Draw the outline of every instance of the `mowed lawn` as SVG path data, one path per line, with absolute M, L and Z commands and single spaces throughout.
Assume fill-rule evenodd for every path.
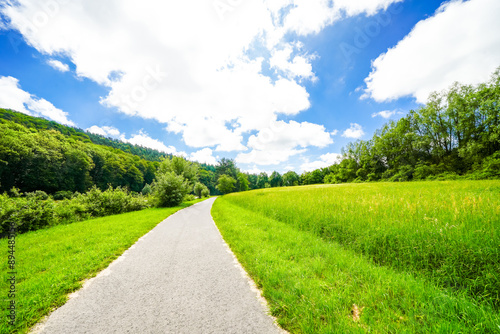
M 261 288 L 275 316 L 283 327 L 293 333 L 500 333 L 500 181 L 451 181 L 446 182 L 374 183 L 365 184 L 329 185 L 266 189 L 228 195 L 217 199 L 212 210 L 212 214 L 222 234 L 243 265 Z
M 0 294 L 2 298 L 2 316 L 0 322 L 0 333 L 8 333 L 27 332 L 29 328 L 55 308 L 64 304 L 67 299 L 67 295 L 81 287 L 82 281 L 93 276 L 106 267 L 145 234 L 170 215 L 199 201 L 195 200 L 174 208 L 150 209 L 57 226 L 47 229 L 35 231 L 17 236 L 15 253 L 16 261 L 16 321 L 15 326 L 9 325 L 7 317 L 8 289 L 8 278 L 7 255 L 8 247 L 6 239 L 0 240 L 0 247 L 5 261 L 0 262 L 1 276 Z

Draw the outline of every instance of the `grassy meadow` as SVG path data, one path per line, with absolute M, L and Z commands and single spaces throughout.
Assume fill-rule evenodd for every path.
M 500 181 L 450 181 L 441 182 L 381 183 L 313 186 L 266 189 L 223 196 L 214 203 L 212 214 L 222 234 L 246 269 L 262 289 L 273 313 L 284 328 L 294 333 L 430 333 L 499 333 L 500 327 Z
M 167 217 L 181 209 L 200 201 L 184 202 L 181 206 L 170 208 L 156 208 L 88 220 L 65 225 L 61 225 L 16 236 L 16 270 L 17 274 L 16 313 L 17 317 L 15 327 L 10 326 L 7 321 L 7 311 L 2 307 L 2 316 L 0 322 L 0 333 L 25 333 L 44 316 L 51 312 L 55 308 L 62 305 L 66 302 L 68 294 L 80 288 L 83 280 L 90 278 L 106 267 L 145 234 Z M 3 261 L 0 265 L 2 282 L 7 282 L 8 274 L 7 261 Z M 8 289 L 7 284 L 2 284 L 0 290 L 4 306 L 7 301 Z M 1 239 L 0 246 L 6 260 L 8 251 L 7 239 Z

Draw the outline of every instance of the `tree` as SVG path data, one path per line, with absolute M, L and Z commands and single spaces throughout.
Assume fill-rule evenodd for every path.
M 299 182 L 299 176 L 296 172 L 292 171 L 287 171 L 282 177 L 282 182 L 284 186 L 297 186 Z
M 160 173 L 172 172 L 179 176 L 183 176 L 185 180 L 189 182 L 194 185 L 195 182 L 198 181 L 198 169 L 197 165 L 181 157 L 174 156 L 170 159 L 164 159 L 160 164 L 158 171 Z
M 201 194 L 202 197 L 208 197 L 210 196 L 210 192 L 208 188 L 205 187 L 202 191 Z
M 218 180 L 218 184 L 216 188 L 223 194 L 225 194 L 229 193 L 233 191 L 235 187 L 236 180 L 230 176 L 224 174 L 220 176 Z
M 184 198 L 192 189 L 189 182 L 183 176 L 175 174 L 174 172 L 165 172 L 157 175 L 156 179 L 153 185 L 153 193 L 156 198 L 158 207 L 171 207 L 179 205 L 183 200 Z
M 204 184 L 197 182 L 194 186 L 194 193 L 198 198 L 202 198 L 204 190 L 208 191 L 209 194 L 209 190 L 208 189 Z M 205 195 L 204 197 L 206 197 Z
M 266 183 L 269 183 L 269 181 L 267 173 L 263 172 L 261 172 L 258 176 L 257 183 L 258 189 L 265 188 Z
M 271 187 L 280 187 L 282 184 L 282 177 L 280 173 L 274 170 L 269 179 L 269 184 L 270 182 Z
M 216 175 L 218 179 L 221 175 L 227 175 L 233 178 L 233 179 L 237 179 L 239 171 L 234 160 L 225 158 L 222 158 L 218 163 L 216 167 Z
M 247 191 L 249 188 L 249 182 L 246 174 L 242 173 L 238 173 L 238 181 L 239 191 Z

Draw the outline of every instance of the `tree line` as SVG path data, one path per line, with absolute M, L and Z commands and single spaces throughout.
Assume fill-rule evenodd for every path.
M 342 151 L 342 158 L 338 164 L 301 174 L 291 171 L 281 174 L 275 171 L 269 175 L 264 172 L 257 174 L 243 173 L 232 159 L 222 158 L 216 166 L 190 162 L 195 171 L 192 177 L 181 176 L 190 184 L 184 191 L 195 192 L 195 185 L 199 194 L 206 188 L 209 193 L 215 195 L 261 188 L 328 183 L 383 181 L 399 181 L 466 178 L 473 179 L 500 178 L 500 68 L 494 72 L 490 81 L 476 86 L 456 84 L 446 91 L 431 94 L 426 105 L 410 112 L 397 121 L 390 121 L 377 131 L 370 140 L 360 140 L 348 144 Z M 104 191 L 110 186 L 126 188 L 134 192 L 150 191 L 152 185 L 159 175 L 171 172 L 178 176 L 175 170 L 160 166 L 175 161 L 173 157 L 151 149 L 125 143 L 39 118 L 29 116 L 9 110 L 0 109 L 0 193 L 15 187 L 24 192 L 41 190 L 51 194 L 62 191 L 84 192 L 94 186 Z M 175 158 L 177 164 L 186 165 L 187 161 L 182 158 Z

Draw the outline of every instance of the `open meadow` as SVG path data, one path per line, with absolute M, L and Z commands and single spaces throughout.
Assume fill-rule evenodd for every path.
M 261 289 L 279 323 L 292 333 L 340 333 L 361 332 L 384 333 L 498 333 L 500 329 L 500 181 L 447 181 L 437 182 L 383 183 L 310 186 L 259 190 L 222 196 L 215 203 L 211 213 L 224 238 Z

